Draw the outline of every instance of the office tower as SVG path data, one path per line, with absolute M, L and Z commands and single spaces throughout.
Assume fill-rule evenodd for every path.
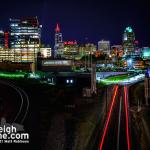
M 5 32 L 1 30 L 0 33 L 0 48 L 4 48 L 8 49 L 9 45 L 9 32 Z
M 1 30 L 0 33 L 0 49 L 4 48 L 5 44 L 4 31 Z
M 76 41 L 65 41 L 64 44 L 64 53 L 63 57 L 70 59 L 74 59 L 78 54 L 78 45 Z
M 10 60 L 12 56 L 12 52 L 9 48 L 9 32 L 0 31 L 0 62 L 3 62 L 10 61 Z
M 95 44 L 91 43 L 88 43 L 84 45 L 80 45 L 79 48 L 79 53 L 80 57 L 82 57 L 86 55 L 94 54 L 94 51 L 95 53 L 97 49 Z
M 135 39 L 135 35 L 132 28 L 131 27 L 127 27 L 124 32 L 123 37 L 123 44 L 124 54 L 127 55 L 134 55 L 135 51 L 135 47 L 134 43 Z
M 148 47 L 143 47 L 142 50 L 142 58 L 145 60 L 150 60 L 150 48 Z
M 108 41 L 102 40 L 98 42 L 98 50 L 103 52 L 105 54 L 109 55 L 110 53 L 110 41 Z
M 39 25 L 38 18 L 36 17 L 32 17 L 30 18 L 12 19 L 10 19 L 10 47 L 13 52 L 14 58 L 10 61 L 14 62 L 27 63 L 33 63 L 34 65 L 36 64 L 37 54 L 39 51 L 40 46 L 41 30 L 41 26 Z
M 111 47 L 111 57 L 116 57 L 116 58 L 124 56 L 123 55 L 123 49 L 122 45 L 114 45 L 112 46 Z
M 57 23 L 55 30 L 55 40 L 54 51 L 53 56 L 56 57 L 61 57 L 63 55 L 64 51 L 64 45 L 63 41 L 62 34 L 60 31 L 59 23 L 58 25 Z
M 4 31 L 0 31 L 0 61 L 3 62 L 1 61 L 5 60 L 5 37 L 4 39 L 5 35 L 4 37 Z
M 51 57 L 51 48 L 49 47 L 44 47 L 40 48 L 40 53 L 42 58 L 47 58 Z
M 70 58 L 74 58 L 74 56 L 78 55 L 78 45 L 76 41 L 65 41 L 64 44 L 64 56 Z

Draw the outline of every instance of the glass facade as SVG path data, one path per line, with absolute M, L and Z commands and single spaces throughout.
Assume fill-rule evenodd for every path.
M 110 53 L 110 41 L 106 41 L 102 40 L 98 42 L 98 50 L 102 51 L 103 53 L 109 55 Z
M 0 62 L 3 62 L 12 60 L 13 56 L 13 54 L 11 50 L 10 48 L 9 50 L 9 32 L 0 31 Z
M 37 17 L 32 17 L 32 18 L 14 19 L 10 19 L 10 48 L 12 52 L 14 57 L 13 57 L 11 61 L 14 62 L 36 62 L 37 54 L 39 51 L 40 46 L 41 28 L 38 21 Z
M 4 38 L 4 31 L 0 31 L 0 49 L 3 48 L 4 48 L 4 43 L 5 45 Z
M 132 28 L 131 27 L 127 27 L 124 32 L 123 37 L 123 44 L 124 54 L 127 55 L 133 55 L 135 52 L 135 47 L 134 43 L 135 39 L 135 35 Z
M 56 57 L 61 57 L 63 55 L 64 51 L 64 45 L 63 41 L 62 34 L 60 31 L 59 23 L 58 25 L 57 23 L 55 30 L 55 41 L 54 52 L 53 56 Z
M 150 59 L 150 48 L 148 47 L 143 47 L 142 50 L 142 58 L 145 59 Z
M 75 59 L 76 56 L 78 56 L 78 45 L 76 41 L 72 42 L 74 41 L 71 42 L 71 41 L 67 42 L 64 42 L 64 52 L 63 57 L 69 59 Z

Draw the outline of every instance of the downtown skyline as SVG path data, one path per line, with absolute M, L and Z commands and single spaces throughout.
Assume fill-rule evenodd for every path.
M 42 43 L 49 44 L 52 46 L 54 45 L 54 38 L 56 22 L 60 24 L 61 31 L 63 35 L 63 41 L 73 40 L 77 40 L 78 43 L 92 43 L 97 44 L 98 41 L 103 39 L 106 40 L 110 40 L 112 44 L 122 44 L 122 37 L 124 30 L 127 26 L 131 26 L 135 33 L 136 40 L 139 40 L 139 47 L 146 46 L 150 46 L 149 41 L 150 30 L 149 29 L 150 22 L 148 20 L 150 16 L 147 11 L 148 7 L 145 2 L 141 3 L 133 0 L 133 2 L 125 1 L 124 3 L 115 1 L 101 1 L 101 4 L 96 1 L 86 1 L 82 0 L 81 2 L 77 1 L 72 2 L 66 0 L 62 2 L 48 1 L 49 0 L 41 1 L 42 0 L 35 1 L 31 1 L 27 0 L 24 4 L 18 0 L 10 1 L 8 0 L 0 2 L 5 6 L 7 5 L 7 14 L 5 8 L 6 7 L 0 9 L 1 14 L 0 19 L 0 30 L 7 30 L 9 27 L 9 18 L 16 18 L 32 16 L 37 16 L 42 27 Z

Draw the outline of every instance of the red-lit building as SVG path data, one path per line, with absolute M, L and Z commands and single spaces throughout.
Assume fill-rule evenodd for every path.
M 9 32 L 0 31 L 0 62 L 7 61 L 8 61 L 11 56 L 11 54 L 12 54 L 10 49 L 9 48 L 9 39 L 10 35 Z
M 77 41 L 65 41 L 64 44 L 64 52 L 63 56 L 64 58 L 73 59 L 79 54 L 78 47 L 79 47 L 77 43 Z
M 4 31 L 0 31 L 0 48 L 4 48 L 5 44 Z
M 3 48 L 8 49 L 9 47 L 9 32 L 0 31 L 0 48 Z
M 4 34 L 4 38 L 5 46 L 4 46 L 7 50 L 9 47 L 9 32 L 5 32 Z
M 53 51 L 52 55 L 54 58 L 59 57 L 61 57 L 63 55 L 64 51 L 64 46 L 63 39 L 59 24 L 57 23 L 55 30 L 55 39 L 54 52 Z

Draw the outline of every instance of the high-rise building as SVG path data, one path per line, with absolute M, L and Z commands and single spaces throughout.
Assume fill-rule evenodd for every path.
M 5 32 L 1 30 L 0 33 L 0 48 L 7 48 L 8 50 L 9 44 L 9 32 Z
M 84 45 L 80 45 L 79 48 L 79 53 L 80 57 L 82 57 L 86 55 L 89 55 L 95 53 L 97 49 L 95 44 L 91 43 L 88 43 Z
M 110 53 L 110 41 L 106 41 L 102 40 L 98 42 L 98 50 L 103 52 L 105 54 L 109 55 Z
M 122 45 L 114 45 L 112 46 L 111 47 L 111 57 L 116 57 L 116 58 L 124 56 L 123 55 L 123 49 Z
M 135 42 L 134 44 L 135 39 L 135 35 L 132 28 L 131 27 L 127 27 L 124 32 L 123 37 L 123 44 L 124 54 L 127 55 L 134 55 L 135 51 Z
M 5 42 L 4 37 L 4 31 L 0 31 L 0 61 L 4 61 L 2 60 L 5 59 L 5 48 L 4 50 L 5 46 L 5 44 L 4 40 Z
M 0 49 L 3 48 L 4 48 L 5 44 L 4 35 L 4 31 L 0 31 Z
M 9 32 L 0 31 L 0 62 L 6 61 L 10 61 L 10 60 L 12 57 L 12 52 L 9 48 Z
M 78 45 L 76 41 L 65 41 L 64 44 L 64 52 L 63 57 L 66 58 L 71 59 L 75 59 L 76 56 L 78 56 Z
M 32 17 L 30 18 L 14 19 L 10 19 L 10 47 L 13 52 L 13 59 L 10 61 L 15 62 L 20 62 L 31 63 L 36 64 L 37 54 L 39 51 L 40 46 L 41 30 L 41 26 L 39 25 L 38 18 L 36 17 Z
M 61 57 L 63 55 L 64 51 L 64 46 L 62 34 L 60 31 L 59 23 L 58 25 L 57 23 L 55 30 L 55 40 L 54 51 L 53 56 L 56 57 Z
M 142 58 L 145 60 L 150 60 L 150 48 L 148 47 L 143 47 L 142 50 Z
M 47 58 L 51 57 L 51 48 L 49 47 L 44 47 L 40 48 L 41 57 L 43 58 Z

